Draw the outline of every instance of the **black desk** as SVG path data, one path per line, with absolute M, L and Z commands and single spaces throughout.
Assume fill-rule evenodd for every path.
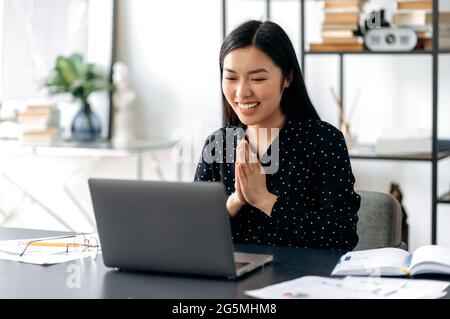
M 249 252 L 274 254 L 274 261 L 266 266 L 239 279 L 235 280 L 175 275 L 167 275 L 151 273 L 134 273 L 117 271 L 104 266 L 101 254 L 95 261 L 88 258 L 82 260 L 50 266 L 43 266 L 0 260 L 0 298 L 196 298 L 200 299 L 217 298 L 247 298 L 243 291 L 258 288 L 308 275 L 328 276 L 343 252 L 314 249 L 301 249 L 282 247 L 273 247 L 246 245 L 236 245 L 236 250 Z M 0 240 L 40 237 L 45 236 L 59 236 L 67 233 L 0 227 Z M 69 288 L 68 281 L 73 274 L 79 271 L 80 277 L 80 288 Z

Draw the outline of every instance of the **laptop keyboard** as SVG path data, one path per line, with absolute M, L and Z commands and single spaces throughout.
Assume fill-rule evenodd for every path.
M 236 269 L 239 269 L 244 267 L 250 264 L 249 262 L 235 262 L 235 265 Z

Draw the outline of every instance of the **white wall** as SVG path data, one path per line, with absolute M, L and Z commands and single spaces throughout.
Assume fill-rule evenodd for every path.
M 136 106 L 136 134 L 141 137 L 170 137 L 176 132 L 183 132 L 187 139 L 186 132 L 196 135 L 194 144 L 201 144 L 208 133 L 221 125 L 221 102 L 218 58 L 221 42 L 220 1 L 203 0 L 191 1 L 172 0 L 168 1 L 150 1 L 129 0 L 119 1 L 118 18 L 117 59 L 129 64 L 132 84 L 138 95 Z M 193 161 L 197 161 L 200 152 L 192 155 Z

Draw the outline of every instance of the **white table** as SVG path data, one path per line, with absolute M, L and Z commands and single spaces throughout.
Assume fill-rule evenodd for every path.
M 109 141 L 104 141 L 88 143 L 79 143 L 68 141 L 63 141 L 49 145 L 24 145 L 16 140 L 0 140 L 0 156 L 7 155 L 19 156 L 23 155 L 50 156 L 64 157 L 69 156 L 86 156 L 89 161 L 76 166 L 65 180 L 63 184 L 63 190 L 73 203 L 93 227 L 94 223 L 91 216 L 80 203 L 69 186 L 69 181 L 92 170 L 95 166 L 102 158 L 112 156 L 132 156 L 136 157 L 136 179 L 143 179 L 143 158 L 146 153 L 150 159 L 151 164 L 160 180 L 164 180 L 159 160 L 154 154 L 155 151 L 171 149 L 180 145 L 177 140 L 144 140 L 138 141 L 126 147 L 118 147 L 114 145 Z M 13 208 L 6 211 L 0 207 L 0 214 L 3 218 L 1 225 L 5 225 L 9 221 L 14 218 L 16 209 L 24 200 L 29 199 L 43 209 L 63 226 L 70 230 L 75 230 L 55 212 L 50 208 L 41 200 L 32 194 L 10 175 L 5 168 L 0 165 L 0 176 L 6 180 L 16 188 L 21 191 L 23 195 Z

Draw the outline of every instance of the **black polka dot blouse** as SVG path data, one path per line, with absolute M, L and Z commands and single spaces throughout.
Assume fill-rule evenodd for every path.
M 270 216 L 248 204 L 243 207 L 236 216 L 231 218 L 232 235 L 235 243 L 247 243 L 263 245 L 352 250 L 358 242 L 356 227 L 358 219 L 357 212 L 360 206 L 360 197 L 354 190 L 355 179 L 352 171 L 348 153 L 342 133 L 331 124 L 318 120 L 301 120 L 290 117 L 264 155 L 260 159 L 266 171 L 267 190 L 278 197 Z M 229 127 L 219 129 L 208 137 L 203 150 L 203 155 L 197 167 L 194 181 L 219 181 L 224 183 L 227 197 L 234 192 L 236 147 L 238 140 L 238 129 Z M 279 157 L 271 156 L 275 143 L 279 146 Z M 272 172 L 267 173 L 270 166 Z

